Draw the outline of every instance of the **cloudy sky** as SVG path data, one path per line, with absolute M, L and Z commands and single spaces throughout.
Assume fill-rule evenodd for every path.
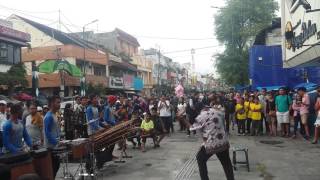
M 98 22 L 86 27 L 91 30 L 102 32 L 112 31 L 116 27 L 117 27 L 137 37 L 143 49 L 160 47 L 160 50 L 175 61 L 183 63 L 187 62 L 191 62 L 191 48 L 195 49 L 196 72 L 209 73 L 214 72 L 212 55 L 223 50 L 223 47 L 215 40 L 214 29 L 214 21 L 213 17 L 217 10 L 210 7 L 213 6 L 224 7 L 224 0 L 107 0 L 103 1 L 99 0 L 40 0 L 29 0 L 27 1 L 15 0 L 0 2 L 0 18 L 5 18 L 14 13 L 36 21 L 67 32 L 73 32 L 82 31 L 82 26 L 98 18 Z M 59 26 L 59 8 L 60 10 L 60 22 L 63 24 Z

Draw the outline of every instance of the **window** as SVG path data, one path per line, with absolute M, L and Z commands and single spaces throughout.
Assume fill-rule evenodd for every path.
M 17 64 L 21 62 L 21 48 L 19 47 L 14 47 L 14 64 Z
M 7 62 L 10 64 L 14 64 L 14 47 L 10 44 L 8 44 L 7 47 Z
M 0 59 L 2 60 L 6 60 L 7 62 L 8 55 L 8 51 L 7 44 L 2 42 L 0 42 Z
M 3 42 L 0 42 L 0 60 L 2 63 L 11 64 L 17 64 L 21 62 L 21 47 L 16 45 Z
M 106 76 L 106 67 L 102 65 L 95 64 L 94 66 L 93 64 L 93 69 L 94 75 L 99 76 Z

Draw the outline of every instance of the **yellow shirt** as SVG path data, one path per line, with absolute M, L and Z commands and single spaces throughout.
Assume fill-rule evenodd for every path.
M 261 111 L 257 112 L 252 112 L 251 119 L 256 121 L 261 120 Z M 259 103 L 260 104 L 256 104 L 252 103 L 251 111 L 252 110 L 261 110 L 262 109 L 262 105 Z
M 247 118 L 245 109 L 244 105 L 238 104 L 236 105 L 237 119 L 240 120 L 245 120 Z M 239 111 L 241 112 L 238 112 Z
M 141 128 L 146 131 L 148 131 L 154 128 L 154 124 L 152 120 L 149 120 L 149 122 L 146 122 L 146 120 L 143 120 L 141 124 Z
M 251 117 L 252 111 L 251 113 L 250 108 L 252 103 L 248 101 L 247 101 L 244 103 L 247 115 L 247 118 L 251 118 Z M 250 106 L 250 107 L 249 108 L 249 106 Z

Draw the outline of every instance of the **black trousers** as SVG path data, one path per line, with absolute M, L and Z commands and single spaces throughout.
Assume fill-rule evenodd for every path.
M 57 173 L 60 167 L 60 158 L 57 154 L 51 153 L 52 163 L 53 172 L 54 178 L 55 179 Z
M 247 118 L 246 122 L 246 126 L 247 132 L 249 135 L 251 131 L 251 120 L 252 122 L 251 118 Z
M 269 133 L 270 131 L 269 127 L 269 123 L 266 119 L 266 117 L 264 113 L 262 113 L 261 116 L 261 123 L 260 121 L 261 124 L 259 128 L 259 133 L 263 134 L 263 121 L 265 123 L 266 133 Z
M 245 122 L 247 121 L 243 120 L 238 120 L 238 133 L 241 134 L 245 134 Z
M 230 133 L 229 132 L 230 128 L 230 115 L 231 114 L 227 113 L 225 115 L 225 120 L 226 124 L 225 122 L 226 127 L 225 128 L 226 132 Z
M 197 154 L 197 161 L 199 169 L 201 180 L 209 180 L 208 174 L 207 163 L 208 159 L 214 154 L 207 154 L 204 147 L 202 147 Z M 234 180 L 234 177 L 233 168 L 229 154 L 229 149 L 228 149 L 224 151 L 216 154 L 223 167 L 227 180 Z

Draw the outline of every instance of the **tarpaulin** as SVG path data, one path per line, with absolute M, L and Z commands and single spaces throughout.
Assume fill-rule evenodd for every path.
M 256 89 L 259 87 L 263 87 L 282 86 L 286 86 L 292 89 L 298 85 L 307 81 L 317 84 L 320 84 L 320 67 L 301 67 L 287 68 L 283 68 L 282 55 L 282 51 L 281 46 L 274 46 L 254 45 L 250 50 L 249 68 L 250 78 L 252 81 L 252 89 Z

